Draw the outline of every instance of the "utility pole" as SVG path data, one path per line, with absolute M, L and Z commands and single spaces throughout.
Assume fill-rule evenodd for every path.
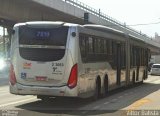
M 86 12 L 84 14 L 84 24 L 88 24 L 89 22 L 89 14 L 90 13 Z

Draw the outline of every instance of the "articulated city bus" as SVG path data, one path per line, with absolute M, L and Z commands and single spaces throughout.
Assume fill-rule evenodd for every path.
M 39 98 L 44 99 L 52 97 L 78 97 L 83 98 L 92 97 L 96 99 L 102 95 L 104 96 L 108 94 L 108 91 L 125 86 L 131 85 L 140 82 L 147 78 L 147 72 L 149 56 L 149 50 L 146 43 L 144 41 L 129 34 L 126 35 L 124 32 L 103 26 L 97 25 L 83 25 L 73 24 L 61 22 L 56 22 L 38 21 L 36 22 L 29 22 L 16 24 L 13 29 L 13 33 L 11 41 L 11 58 L 10 81 L 10 91 L 12 94 L 23 95 L 35 95 Z

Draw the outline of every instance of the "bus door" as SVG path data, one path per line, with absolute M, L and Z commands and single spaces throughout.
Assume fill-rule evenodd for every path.
M 117 51 L 116 56 L 116 60 L 117 64 L 116 62 L 117 66 L 117 85 L 120 85 L 121 83 L 121 44 L 119 43 L 117 43 L 117 47 L 115 48 L 117 48 L 116 53 Z
M 137 65 L 136 70 L 136 81 L 139 81 L 139 75 L 140 63 L 140 49 L 137 48 L 136 51 L 136 60 L 137 62 L 136 67 Z

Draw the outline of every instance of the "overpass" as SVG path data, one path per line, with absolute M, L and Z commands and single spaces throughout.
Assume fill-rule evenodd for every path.
M 130 34 L 138 39 L 143 40 L 147 41 L 146 42 L 151 44 L 151 48 L 154 48 L 152 52 L 160 52 L 158 48 L 159 48 L 160 45 L 151 40 L 151 39 L 144 34 L 141 33 L 125 25 L 125 23 L 122 23 L 103 13 L 98 10 L 97 10 L 86 5 L 76 0 L 0 0 L 0 9 L 1 7 L 0 14 L 0 25 L 4 26 L 5 27 L 9 30 L 12 28 L 15 23 L 19 22 L 43 20 L 52 21 L 62 21 L 69 22 L 73 23 L 84 24 L 84 13 L 89 13 L 89 18 L 88 23 L 92 23 L 102 25 L 106 25 L 106 26 L 120 30 L 126 33 L 126 34 L 130 33 Z

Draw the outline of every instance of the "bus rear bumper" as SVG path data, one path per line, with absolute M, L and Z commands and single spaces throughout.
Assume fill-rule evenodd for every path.
M 68 86 L 56 87 L 46 87 L 34 86 L 30 86 L 22 85 L 17 83 L 17 85 L 16 83 L 13 87 L 10 83 L 10 93 L 18 95 L 41 95 L 54 96 L 58 96 L 73 97 L 77 97 L 78 95 L 77 91 L 77 87 L 76 87 L 72 89 L 68 88 Z

